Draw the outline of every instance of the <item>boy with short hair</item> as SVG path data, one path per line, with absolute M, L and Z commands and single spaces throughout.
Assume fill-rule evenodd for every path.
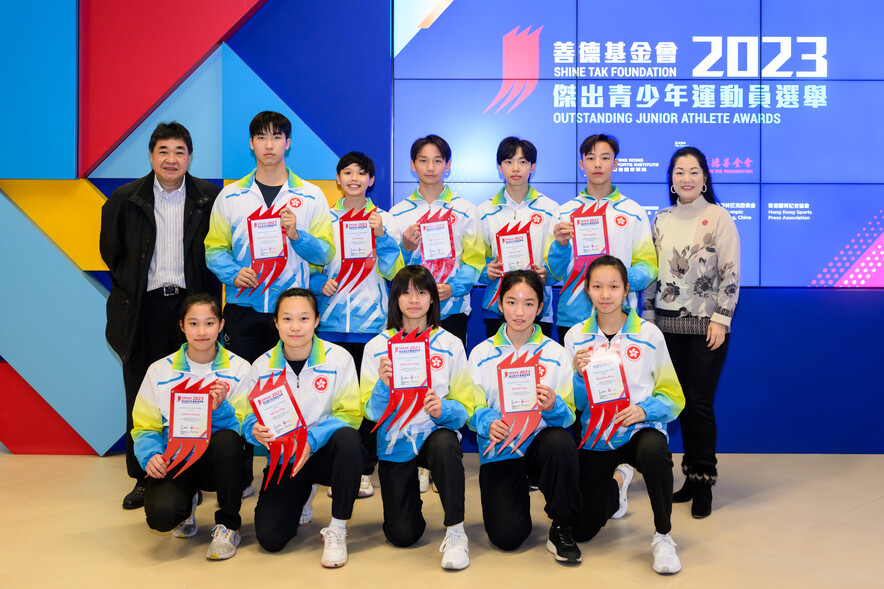
M 421 264 L 429 269 L 437 283 L 441 302 L 442 327 L 460 338 L 466 347 L 467 320 L 470 313 L 470 292 L 485 264 L 484 252 L 476 207 L 470 202 L 455 195 L 444 181 L 445 174 L 450 170 L 451 148 L 441 136 L 431 134 L 415 141 L 411 149 L 411 169 L 418 175 L 419 185 L 412 195 L 393 206 L 390 212 L 401 235 L 402 256 L 405 265 Z
M 586 138 L 581 145 L 579 165 L 586 175 L 587 187 L 578 196 L 564 204 L 556 211 L 555 224 L 551 225 L 546 244 L 546 256 L 547 267 L 552 278 L 564 281 L 558 306 L 557 323 L 561 343 L 570 327 L 587 319 L 592 311 L 592 305 L 583 288 L 584 266 L 600 255 L 609 254 L 621 260 L 627 268 L 629 284 L 628 306 L 636 308 L 637 301 L 635 293 L 645 289 L 657 276 L 657 261 L 647 213 L 638 203 L 622 195 L 610 179 L 618 163 L 619 145 L 617 139 L 610 135 L 596 134 Z M 575 261 L 574 240 L 574 225 L 570 216 L 575 213 L 601 216 L 600 232 L 581 235 L 579 246 L 592 254 Z
M 255 116 L 250 125 L 250 145 L 256 157 L 256 169 L 238 182 L 227 185 L 218 196 L 212 211 L 209 231 L 205 241 L 207 264 L 225 286 L 225 346 L 250 362 L 278 343 L 278 333 L 273 324 L 272 312 L 279 294 L 292 287 L 309 288 L 310 264 L 325 265 L 331 261 L 335 252 L 327 200 L 319 188 L 295 175 L 285 164 L 285 153 L 290 145 L 291 123 L 283 114 L 265 110 Z

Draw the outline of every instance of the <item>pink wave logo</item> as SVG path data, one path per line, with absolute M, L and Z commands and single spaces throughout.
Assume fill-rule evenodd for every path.
M 483 115 L 500 102 L 495 114 L 499 112 L 511 102 L 515 100 L 505 114 L 509 114 L 532 93 L 536 86 L 539 76 L 539 36 L 543 26 L 539 27 L 533 33 L 530 26 L 519 33 L 519 26 L 503 36 L 503 78 L 501 87 L 497 95 L 483 112 Z

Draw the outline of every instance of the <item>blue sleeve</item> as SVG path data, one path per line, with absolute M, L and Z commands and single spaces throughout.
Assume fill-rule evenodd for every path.
M 316 238 L 305 230 L 298 230 L 298 240 L 290 240 L 294 251 L 304 260 L 311 264 L 323 266 L 329 263 L 334 258 L 334 246 L 325 240 Z
M 575 405 L 577 409 L 582 412 L 587 410 L 588 404 L 588 397 L 584 379 L 581 372 L 575 372 L 573 378 L 573 384 Z
M 561 397 L 556 396 L 553 408 L 549 411 L 543 411 L 542 414 L 544 421 L 551 426 L 558 427 L 566 427 L 574 423 L 575 419 L 575 414 Z
M 548 272 L 555 280 L 562 280 L 566 279 L 568 266 L 570 264 L 573 251 L 570 245 L 566 246 L 562 246 L 558 241 L 553 240 L 549 248 L 547 258 L 547 266 Z
M 383 236 L 376 238 L 377 258 L 377 268 L 380 275 L 388 280 L 392 280 L 396 273 L 403 267 L 400 249 L 398 244 L 395 239 L 388 234 L 383 235 Z
M 436 425 L 454 430 L 458 430 L 465 425 L 469 416 L 466 408 L 460 402 L 453 400 L 445 399 L 441 399 L 442 411 L 439 418 L 433 418 L 431 415 L 430 418 Z
M 365 406 L 364 413 L 371 421 L 376 421 L 384 414 L 390 399 L 390 388 L 379 379 L 375 383 L 374 387 Z
M 307 436 L 307 440 L 313 453 L 322 448 L 328 441 L 336 430 L 349 426 L 341 420 L 335 417 L 330 416 L 321 423 L 308 429 Z
M 490 426 L 493 421 L 501 419 L 499 410 L 484 407 L 476 409 L 469 423 L 469 428 L 476 432 L 478 436 L 488 439 Z
M 645 289 L 655 280 L 657 275 L 656 268 L 645 262 L 638 262 L 627 269 L 627 277 L 631 292 L 641 293 Z
M 468 295 L 471 291 L 478 277 L 479 273 L 477 269 L 467 264 L 462 264 L 450 279 L 446 281 L 451 287 L 453 297 L 460 297 Z
M 225 399 L 217 409 L 212 411 L 212 433 L 225 429 L 228 429 L 239 432 L 239 423 L 232 405 Z
M 146 469 L 146 465 L 153 456 L 158 454 L 161 455 L 165 452 L 166 444 L 167 428 L 164 428 L 163 433 L 152 431 L 148 431 L 144 432 L 135 439 L 133 449 L 137 460 L 143 470 Z
M 310 289 L 315 295 L 320 295 L 323 287 L 329 279 L 325 274 L 324 267 L 321 271 L 318 266 L 310 265 Z
M 257 418 L 252 412 L 244 418 L 242 425 L 241 434 L 246 441 L 255 446 L 262 446 L 255 438 L 253 434 L 253 427 L 257 422 Z

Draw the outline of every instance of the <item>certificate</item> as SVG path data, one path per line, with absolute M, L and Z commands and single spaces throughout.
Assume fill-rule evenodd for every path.
M 449 222 L 446 220 L 424 223 L 420 223 L 422 259 L 426 261 L 454 258 L 454 249 L 451 228 Z
M 211 411 L 211 396 L 203 394 L 173 393 L 172 398 L 172 410 L 171 437 L 176 438 L 203 439 L 208 438 L 209 428 L 209 415 Z
M 264 425 L 269 428 L 274 437 L 280 438 L 296 429 L 299 424 L 299 416 L 288 390 L 285 386 L 280 386 L 255 396 L 253 400 L 256 411 Z
M 619 353 L 609 352 L 592 356 L 590 363 L 586 369 L 586 373 L 592 398 L 593 405 L 620 400 L 626 398 L 627 391 Z
M 600 216 L 593 215 L 585 217 L 573 217 L 575 253 L 577 257 L 594 256 L 598 256 L 607 253 L 607 243 L 605 221 L 604 215 Z
M 279 216 L 278 217 L 249 219 L 249 234 L 252 258 L 254 261 L 274 258 L 278 258 L 283 255 L 285 246 L 283 237 L 284 233 Z
M 499 368 L 500 398 L 503 412 L 507 414 L 533 410 L 537 405 L 537 380 L 535 366 L 514 368 Z
M 392 367 L 392 389 L 397 390 L 428 387 L 429 375 L 428 351 L 426 342 L 407 342 L 405 343 L 390 343 L 390 352 Z
M 373 232 L 367 220 L 355 220 L 347 221 L 341 220 L 340 224 L 341 228 L 341 236 L 342 258 L 347 259 L 363 259 L 373 257 L 375 247 L 374 245 Z

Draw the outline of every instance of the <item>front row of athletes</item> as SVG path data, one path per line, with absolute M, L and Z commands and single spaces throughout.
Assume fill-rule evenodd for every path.
M 365 457 L 357 430 L 363 415 L 375 422 L 383 415 L 390 397 L 391 364 L 385 346 L 395 332 L 429 329 L 433 387 L 426 395 L 422 412 L 404 426 L 388 417 L 378 425 L 377 438 L 385 537 L 396 547 L 413 546 L 426 530 L 416 469 L 429 468 L 443 506 L 446 534 L 440 549 L 444 569 L 463 569 L 469 565 L 469 549 L 464 527 L 465 478 L 458 429 L 467 424 L 479 434 L 480 488 L 484 525 L 492 543 L 504 551 L 517 549 L 531 533 L 529 482 L 537 486 L 545 498 L 545 511 L 552 521 L 546 546 L 559 562 L 581 562 L 580 542 L 592 539 L 609 519 L 622 517 L 626 510 L 626 490 L 636 468 L 644 475 L 654 515 L 653 566 L 658 573 L 676 573 L 681 567 L 671 535 L 672 461 L 663 424 L 675 418 L 685 403 L 660 331 L 624 304 L 629 287 L 624 265 L 614 257 L 604 255 L 590 264 L 584 286 L 595 308 L 590 318 L 569 330 L 564 348 L 543 334 L 534 322 L 544 306 L 543 283 L 533 271 L 508 272 L 501 284 L 499 306 L 505 321 L 497 333 L 477 346 L 467 360 L 461 341 L 440 327 L 438 290 L 430 273 L 422 266 L 408 266 L 398 272 L 391 283 L 387 330 L 366 344 L 359 387 L 352 358 L 343 348 L 315 336 L 319 320 L 315 297 L 305 289 L 291 289 L 280 295 L 273 318 L 281 340 L 250 367 L 216 341 L 223 324 L 217 302 L 206 296 L 189 298 L 182 308 L 180 325 L 188 341 L 179 351 L 151 365 L 135 405 L 133 434 L 137 455 L 150 477 L 144 502 L 149 527 L 184 538 L 196 534 L 195 512 L 199 489 L 217 490 L 219 506 L 208 559 L 231 558 L 240 542 L 241 458 L 238 430 L 253 445 L 273 442 L 269 429 L 258 424 L 247 398 L 255 383 L 284 374 L 307 424 L 307 448 L 297 466 L 292 458 L 259 495 L 255 511 L 255 533 L 259 544 L 270 552 L 280 551 L 297 532 L 301 513 L 316 483 L 331 486 L 332 519 L 321 532 L 324 542 L 321 565 L 336 568 L 347 563 L 346 525 L 358 493 Z M 213 386 L 212 436 L 208 451 L 178 479 L 165 460 L 170 389 L 185 378 L 227 380 L 231 387 Z M 592 433 L 579 451 L 565 428 L 574 423 L 574 408 L 581 410 L 583 435 L 593 415 L 582 372 L 593 356 L 620 342 L 623 350 L 637 345 L 639 353 L 621 357 L 631 402 L 613 421 L 621 426 L 608 442 Z M 537 397 L 543 419 L 524 443 L 485 452 L 492 443 L 499 447 L 510 432 L 499 411 L 496 365 L 513 353 L 540 353 L 541 379 Z

